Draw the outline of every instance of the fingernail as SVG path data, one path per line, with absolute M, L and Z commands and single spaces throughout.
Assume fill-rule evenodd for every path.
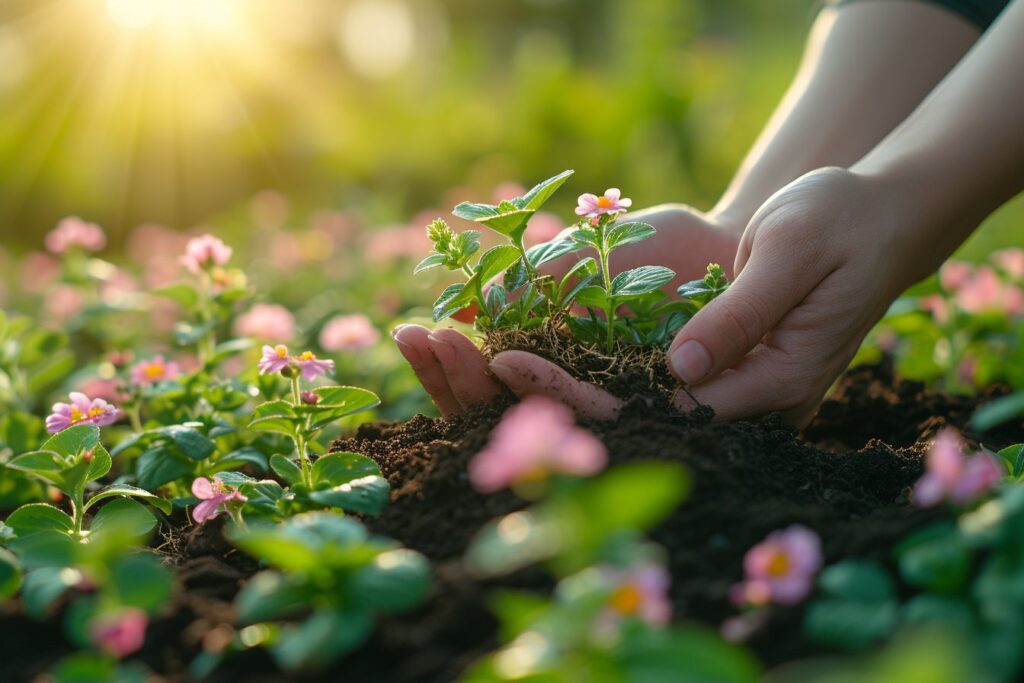
M 439 361 L 445 364 L 453 364 L 456 360 L 455 348 L 443 338 L 431 334 L 427 337 L 429 347 Z
M 402 330 L 408 326 L 408 324 L 401 324 L 392 329 L 391 333 L 392 339 L 398 340 L 398 335 Z
M 685 383 L 692 384 L 697 383 L 704 379 L 711 370 L 711 358 L 706 348 L 698 341 L 693 338 L 683 343 L 679 348 L 672 352 L 670 359 L 673 373 Z

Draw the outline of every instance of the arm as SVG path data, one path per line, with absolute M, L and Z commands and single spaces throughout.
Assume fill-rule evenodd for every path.
M 911 117 L 851 169 L 827 168 L 807 174 L 776 193 L 752 218 L 738 250 L 734 286 L 693 318 L 674 341 L 670 353 L 672 369 L 682 379 L 694 385 L 694 395 L 727 419 L 781 409 L 794 424 L 806 424 L 833 379 L 844 369 L 864 337 L 901 290 L 935 269 L 987 214 L 1024 187 L 1024 29 L 1024 0 L 1015 0 L 972 51 Z

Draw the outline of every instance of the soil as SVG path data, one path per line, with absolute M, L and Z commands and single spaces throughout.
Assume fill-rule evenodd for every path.
M 617 394 L 630 398 L 616 422 L 582 422 L 606 443 L 613 463 L 665 458 L 683 463 L 694 481 L 690 496 L 651 536 L 666 548 L 673 579 L 672 597 L 677 617 L 714 626 L 735 612 L 726 598 L 729 587 L 740 578 L 743 553 L 772 530 L 797 522 L 813 527 L 822 536 L 826 558 L 867 557 L 890 563 L 889 550 L 898 539 L 941 513 L 918 511 L 907 504 L 908 491 L 921 473 L 925 441 L 944 425 L 962 428 L 977 405 L 1001 393 L 995 390 L 973 399 L 926 392 L 920 384 L 895 380 L 889 367 L 877 366 L 848 372 L 808 429 L 797 435 L 773 415 L 750 422 L 715 423 L 705 407 L 684 416 L 671 412 L 648 394 L 635 392 L 648 381 L 640 372 L 619 380 Z M 482 496 L 469 487 L 465 464 L 483 446 L 506 405 L 498 403 L 459 417 L 435 419 L 419 416 L 405 423 L 363 425 L 353 437 L 333 444 L 338 449 L 363 452 L 379 462 L 393 489 L 392 503 L 379 518 L 365 520 L 371 528 L 427 555 L 436 566 L 432 597 L 415 613 L 384 619 L 367 645 L 323 674 L 300 679 L 384 683 L 450 682 L 479 656 L 496 645 L 496 625 L 487 608 L 487 595 L 496 585 L 547 591 L 554 581 L 536 567 L 488 584 L 473 581 L 463 570 L 458 560 L 474 533 L 486 522 L 524 505 L 511 493 Z M 176 566 L 181 589 L 173 609 L 152 624 L 141 659 L 166 681 L 185 681 L 185 668 L 199 651 L 231 635 L 231 599 L 257 564 L 224 542 L 219 522 L 194 528 L 177 518 L 158 548 Z M 0 611 L 0 679 L 13 681 L 30 680 L 71 649 L 59 634 L 59 614 L 42 624 L 27 619 L 10 603 Z M 766 629 L 749 643 L 769 667 L 818 651 L 800 635 L 800 608 L 777 610 Z M 209 680 L 255 682 L 293 680 L 279 673 L 266 654 L 256 650 L 226 661 Z M 984 436 L 985 446 L 995 448 L 1024 440 L 1024 420 Z

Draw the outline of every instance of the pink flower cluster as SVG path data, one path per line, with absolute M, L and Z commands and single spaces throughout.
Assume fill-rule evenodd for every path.
M 90 624 L 91 639 L 98 649 L 108 654 L 121 659 L 141 649 L 144 643 L 149 620 L 145 612 L 137 608 L 129 607 L 112 614 L 99 616 L 93 619 Z
M 334 316 L 324 325 L 319 336 L 320 346 L 329 352 L 352 351 L 364 349 L 372 346 L 378 342 L 381 336 L 379 330 L 375 328 L 367 316 L 360 314 Z
M 141 361 L 132 367 L 130 372 L 131 384 L 138 386 L 148 386 L 154 383 L 173 380 L 180 375 L 180 366 L 175 362 L 165 360 L 164 355 L 157 355 L 150 359 Z
M 969 315 L 987 312 L 999 312 L 1011 317 L 1024 316 L 1024 290 L 1004 278 L 993 267 L 986 265 L 976 267 L 964 262 L 950 261 L 943 266 L 939 274 L 940 285 L 952 298 L 937 294 L 923 297 L 920 302 L 922 309 L 931 313 L 941 325 L 949 321 L 953 306 Z M 1024 250 L 1010 249 L 994 253 L 992 258 L 1009 277 L 1018 280 L 1023 276 L 1018 274 L 1024 267 Z
M 205 234 L 191 239 L 186 243 L 185 254 L 179 259 L 185 268 L 195 274 L 213 267 L 225 265 L 230 259 L 234 250 L 218 238 L 209 234 Z
M 192 511 L 192 516 L 195 522 L 201 524 L 218 516 L 222 512 L 226 511 L 228 504 L 234 501 L 245 502 L 248 498 L 236 490 L 230 490 L 219 478 L 208 479 L 204 477 L 200 477 L 194 480 L 191 488 L 192 492 L 200 501 Z
M 74 247 L 90 252 L 98 251 L 104 248 L 106 244 L 106 236 L 102 229 L 95 223 L 87 222 L 76 216 L 63 218 L 53 230 L 48 233 L 45 238 L 45 246 L 51 253 L 62 254 Z
M 606 610 L 599 618 L 601 624 L 605 627 L 623 618 L 636 618 L 653 627 L 663 627 L 669 624 L 672 614 L 672 605 L 668 594 L 671 581 L 671 577 L 665 568 L 657 565 L 647 564 L 626 569 L 604 568 L 600 571 L 608 583 L 614 587 L 609 597 Z
M 765 540 L 749 549 L 744 558 L 745 580 L 731 588 L 730 597 L 735 604 L 758 606 L 774 603 L 782 605 L 794 605 L 803 600 L 812 590 L 815 576 L 822 565 L 821 539 L 815 532 L 801 525 L 796 524 L 768 535 Z
M 576 215 L 593 219 L 605 214 L 613 214 L 623 212 L 632 205 L 632 200 L 621 196 L 621 191 L 617 188 L 608 188 L 602 196 L 598 196 L 592 193 L 584 193 L 578 197 L 578 205 L 575 211 Z
M 334 361 L 318 359 L 312 351 L 306 351 L 296 356 L 291 356 L 286 346 L 280 344 L 275 346 L 264 345 L 262 349 L 262 356 L 257 366 L 261 375 L 280 372 L 284 369 L 293 365 L 297 366 L 303 378 L 307 380 L 312 380 L 319 376 L 334 371 Z
M 579 476 L 593 475 L 601 470 L 607 462 L 607 455 L 604 445 L 593 434 L 576 426 L 572 411 L 560 402 L 542 396 L 529 396 L 517 405 L 509 409 L 491 435 L 489 443 L 469 464 L 469 477 L 475 488 L 484 493 L 493 492 L 512 485 L 545 478 L 553 471 Z
M 295 324 L 294 317 L 285 307 L 275 304 L 255 304 L 244 314 L 238 317 L 234 326 L 235 335 L 249 337 L 260 340 L 279 340 L 290 341 L 295 337 Z
M 83 393 L 77 392 L 70 392 L 69 397 L 72 402 L 68 403 L 57 402 L 52 407 L 52 414 L 46 418 L 46 428 L 51 433 L 56 433 L 75 425 L 84 424 L 91 424 L 99 426 L 106 426 L 114 423 L 120 416 L 120 412 L 117 407 L 100 398 L 91 399 Z
M 986 453 L 978 453 L 972 456 L 963 456 L 962 451 L 964 445 L 958 434 L 953 429 L 946 429 L 938 434 L 929 451 L 926 462 L 926 472 L 913 488 L 911 499 L 919 507 L 931 507 L 945 500 L 958 504 L 966 504 L 990 491 L 1006 474 L 1000 462 Z

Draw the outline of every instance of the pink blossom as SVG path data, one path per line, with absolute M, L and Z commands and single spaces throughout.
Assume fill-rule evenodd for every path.
M 204 235 L 190 239 L 186 245 L 185 252 L 180 261 L 189 271 L 196 274 L 210 267 L 223 265 L 230 260 L 233 250 L 220 239 L 209 234 Z
M 946 262 L 941 268 L 939 272 L 939 279 L 941 287 L 948 292 L 955 292 L 969 280 L 973 275 L 974 269 L 971 264 L 964 262 L 951 260 Z
M 74 247 L 90 252 L 102 250 L 106 244 L 106 237 L 102 229 L 95 223 L 87 222 L 76 216 L 71 216 L 61 220 L 53 230 L 45 236 L 45 246 L 51 253 L 62 254 Z
M 648 564 L 626 569 L 604 568 L 600 571 L 609 584 L 614 587 L 609 597 L 606 610 L 599 619 L 609 622 L 624 618 L 636 618 L 654 627 L 664 627 L 670 623 L 672 612 L 672 605 L 668 594 L 671 581 L 671 577 L 665 568 L 657 565 Z
M 233 501 L 245 502 L 248 498 L 236 490 L 230 490 L 219 478 L 208 479 L 204 477 L 194 479 L 192 486 L 192 492 L 200 501 L 192 511 L 192 516 L 195 522 L 201 524 L 218 516 L 222 512 L 227 510 L 227 505 Z
M 421 258 L 423 254 L 429 252 L 432 246 L 428 237 L 422 227 L 422 223 L 415 224 L 387 227 L 369 234 L 363 252 L 368 260 L 374 263 L 383 264 L 400 259 Z
M 123 658 L 141 649 L 144 643 L 146 631 L 149 621 L 147 614 L 138 608 L 129 607 L 121 610 L 114 614 L 98 616 L 91 621 L 90 626 L 92 641 L 101 651 L 118 658 Z
M 959 307 L 967 313 L 978 313 L 991 310 L 998 310 L 1002 308 L 1003 290 L 1003 283 L 997 274 L 991 267 L 983 266 L 977 270 L 975 274 L 960 286 L 956 293 L 956 300 Z
M 377 343 L 381 336 L 379 330 L 375 328 L 367 316 L 360 314 L 334 316 L 325 324 L 319 336 L 319 342 L 321 347 L 328 351 L 334 352 L 359 350 L 370 347 Z
M 99 377 L 91 377 L 80 384 L 77 388 L 79 392 L 92 397 L 101 398 L 109 402 L 124 400 L 126 397 L 123 391 L 123 382 L 119 379 L 107 379 Z
M 604 445 L 591 433 L 575 426 L 573 412 L 562 403 L 540 396 L 530 396 L 508 410 L 492 433 L 489 443 L 469 464 L 469 477 L 475 488 L 484 493 L 496 491 L 516 483 L 542 478 L 555 471 L 580 476 L 592 475 L 601 470 L 608 460 Z
M 992 261 L 1005 271 L 1010 277 L 1016 280 L 1024 278 L 1024 249 L 1011 247 L 994 252 L 991 257 Z
M 576 215 L 594 218 L 604 214 L 611 214 L 624 211 L 632 205 L 631 199 L 621 197 L 621 191 L 617 188 L 608 188 L 601 197 L 591 193 L 585 193 L 579 196 L 578 205 L 575 211 Z
M 312 391 L 308 390 L 306 391 L 302 391 L 300 394 L 301 401 L 305 404 L 310 405 L 317 405 L 322 400 L 320 395 Z
M 131 384 L 139 386 L 147 386 L 154 383 L 172 380 L 180 376 L 180 369 L 177 363 L 165 360 L 163 355 L 157 355 L 148 360 L 143 360 L 133 366 L 130 372 Z
M 318 376 L 327 374 L 334 371 L 334 360 L 320 360 L 311 351 L 306 351 L 293 359 L 299 367 L 302 377 L 308 381 L 314 379 Z
M 549 242 L 557 238 L 566 227 L 560 218 L 553 214 L 546 212 L 538 212 L 532 218 L 529 223 L 525 236 L 525 241 L 528 246 Z
M 264 345 L 262 349 L 262 356 L 257 366 L 260 374 L 270 374 L 279 372 L 291 364 L 291 359 L 286 346 L 280 344 L 275 346 Z
M 918 304 L 923 311 L 931 314 L 937 323 L 943 325 L 949 321 L 949 303 L 945 297 L 940 294 L 933 294 L 919 298 Z
M 772 532 L 765 540 L 749 549 L 744 558 L 745 580 L 733 587 L 730 595 L 735 604 L 765 605 L 772 602 L 782 605 L 794 605 L 803 600 L 812 590 L 815 575 L 822 565 L 822 555 L 820 538 L 815 532 L 801 525 L 793 525 L 785 529 Z
M 944 500 L 949 500 L 957 504 L 965 504 L 991 490 L 1006 475 L 1002 465 L 994 458 L 982 452 L 969 457 L 962 455 L 963 442 L 953 429 L 944 429 L 935 439 L 927 456 L 925 474 L 920 478 L 911 494 L 912 502 L 920 507 L 931 507 Z
M 295 323 L 293 315 L 284 307 L 276 304 L 255 304 L 244 314 L 237 319 L 234 326 L 235 335 L 250 337 L 261 340 L 271 340 L 290 341 L 295 337 Z
M 22 260 L 18 280 L 20 287 L 25 293 L 39 294 L 44 293 L 56 280 L 60 272 L 60 262 L 49 253 L 38 251 L 27 253 Z
M 46 297 L 44 305 L 48 314 L 55 320 L 59 322 L 65 322 L 77 315 L 85 306 L 85 297 L 79 288 L 72 285 L 62 284 L 54 288 Z
M 80 424 L 93 424 L 99 426 L 106 426 L 114 423 L 121 416 L 118 408 L 99 398 L 91 399 L 81 392 L 70 392 L 71 403 L 55 403 L 52 407 L 52 414 L 46 418 L 46 429 L 51 433 L 57 433 L 69 427 Z

